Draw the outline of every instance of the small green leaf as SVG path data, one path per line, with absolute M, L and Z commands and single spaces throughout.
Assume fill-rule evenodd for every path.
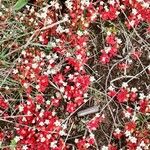
M 16 141 L 13 139 L 12 141 L 11 139 L 10 148 L 11 150 L 15 150 L 16 145 Z
M 18 11 L 19 10 L 25 6 L 28 2 L 28 0 L 18 0 L 14 6 L 14 10 Z

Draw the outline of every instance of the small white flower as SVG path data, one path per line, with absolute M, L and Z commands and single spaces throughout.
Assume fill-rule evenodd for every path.
M 52 116 L 55 116 L 56 114 L 56 112 L 54 110 L 52 113 Z
M 136 143 L 137 142 L 137 138 L 133 137 L 134 136 L 129 136 L 129 140 L 133 143 Z
M 42 137 L 41 140 L 41 142 L 45 142 L 46 138 L 44 137 Z
M 61 124 L 57 119 L 54 124 L 57 126 L 61 126 Z
M 113 91 L 114 89 L 114 87 L 112 86 L 110 86 L 109 85 L 108 90 Z
M 131 88 L 131 92 L 137 93 L 136 92 L 138 91 L 137 88 Z
M 127 88 L 128 86 L 129 85 L 125 82 L 123 82 L 122 85 L 122 87 Z
M 128 137 L 131 135 L 131 132 L 127 130 L 126 132 L 125 130 L 125 136 Z
M 48 119 L 46 119 L 44 123 L 47 125 L 50 123 Z
M 94 140 L 95 136 L 93 133 L 90 133 L 89 137 L 90 135 L 90 138 L 93 138 Z
M 117 39 L 117 43 L 120 44 L 122 43 L 122 40 L 118 38 Z
M 36 105 L 36 109 L 40 109 L 42 107 L 40 105 Z
M 72 2 L 73 1 L 67 0 L 66 0 L 65 5 L 66 3 L 66 7 L 70 10 L 71 10 L 73 6 L 71 5 L 73 5 Z
M 136 150 L 141 150 L 143 149 L 139 146 L 137 146 Z
M 65 90 L 64 87 L 60 87 L 60 92 L 63 93 L 64 93 Z
M 104 6 L 105 11 L 108 12 L 109 10 L 107 6 Z
M 54 141 L 50 143 L 50 147 L 52 148 L 56 148 L 57 147 L 56 143 L 57 145 L 57 141 Z
M 17 135 L 14 139 L 15 142 L 17 143 L 20 139 L 19 135 L 18 137 Z
M 50 105 L 50 101 L 48 99 L 46 102 L 47 105 Z
M 24 83 L 23 85 L 26 89 L 30 86 L 29 85 L 28 83 Z
M 35 63 L 33 65 L 32 63 L 32 68 L 35 69 L 39 66 L 37 65 L 39 64 Z
M 90 78 L 90 82 L 96 81 L 95 80 L 94 76 L 91 76 Z
M 140 145 L 141 147 L 145 147 L 146 143 L 145 145 L 144 141 L 141 141 Z
M 67 14 L 65 14 L 63 20 L 65 21 L 69 21 L 69 15 Z
M 147 2 L 145 2 L 141 5 L 145 8 L 149 8 L 149 3 Z
M 26 55 L 26 51 L 25 53 L 24 49 L 21 53 L 22 55 Z
M 127 110 L 127 112 L 125 112 L 125 116 L 126 118 L 130 118 L 131 116 L 131 112 L 130 114 Z
M 135 113 L 132 117 L 133 122 L 134 121 L 138 120 L 138 119 L 136 115 Z
M 137 11 L 134 7 L 132 10 L 133 15 L 136 15 L 137 13 Z
M 115 131 L 115 133 L 120 134 L 121 130 L 118 128 L 116 128 Z
M 51 138 L 51 134 L 47 134 L 46 136 L 49 140 Z
M 25 144 L 22 148 L 22 150 L 28 150 L 27 144 L 26 146 Z
M 63 131 L 65 130 L 61 130 L 59 133 L 60 136 L 63 136 L 67 134 Z
M 113 5 L 114 7 L 115 1 L 113 0 L 109 0 L 109 4 Z
M 26 121 L 28 120 L 24 117 L 23 116 L 22 121 L 26 122 L 24 121 Z
M 112 47 L 105 47 L 105 52 L 108 53 L 110 52 L 111 48 Z
M 102 146 L 101 150 L 109 150 L 108 146 Z
M 15 74 L 19 73 L 18 72 L 18 69 L 14 69 L 13 72 Z
M 140 93 L 139 95 L 139 99 L 141 99 L 141 100 L 145 98 L 145 97 L 144 93 Z
M 75 143 L 78 143 L 79 139 L 75 139 Z
M 100 5 L 103 5 L 105 3 L 102 1 L 100 1 Z
M 79 30 L 78 29 L 77 34 L 80 36 L 84 35 L 83 34 L 83 32 Z
M 75 57 L 79 60 L 81 60 L 82 56 L 81 54 L 80 54 Z
M 23 106 L 19 105 L 19 112 L 22 112 L 24 108 Z

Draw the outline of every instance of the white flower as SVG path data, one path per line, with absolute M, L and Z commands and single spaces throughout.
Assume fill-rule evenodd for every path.
M 141 150 L 143 149 L 139 146 L 137 146 L 136 150 Z
M 120 134 L 121 130 L 118 128 L 116 128 L 115 131 L 115 133 Z
M 127 86 L 128 88 L 128 84 L 125 82 L 123 82 L 122 85 L 122 87 L 126 88 Z
M 105 52 L 108 53 L 109 53 L 109 52 L 111 49 L 111 47 L 105 47 Z
M 39 64 L 35 63 L 33 65 L 32 63 L 32 68 L 35 69 L 39 66 L 37 65 Z
M 63 131 L 65 130 L 61 130 L 59 133 L 60 136 L 63 136 L 67 134 Z
M 49 140 L 51 138 L 51 134 L 47 134 L 46 136 Z
M 19 135 L 18 137 L 17 135 L 14 139 L 15 142 L 17 143 L 20 139 Z
M 22 121 L 26 121 L 28 120 L 24 117 L 23 116 Z
M 117 39 L 117 43 L 120 44 L 122 43 L 122 40 L 118 38 Z
M 60 8 L 59 3 L 57 1 L 54 6 L 56 10 Z
M 65 5 L 66 3 L 66 7 L 70 10 L 72 9 L 72 4 L 73 6 L 72 1 L 68 0 L 66 0 Z
M 149 8 L 149 3 L 147 2 L 148 3 L 145 2 L 141 5 L 145 8 Z
M 57 141 L 54 141 L 50 143 L 50 147 L 52 148 L 56 148 L 57 147 L 56 143 L 57 145 Z
M 143 140 L 140 144 L 141 147 L 145 147 L 146 144 L 145 144 Z
M 30 86 L 29 85 L 28 83 L 24 83 L 23 85 L 26 89 Z
M 140 93 L 139 95 L 139 99 L 144 99 L 145 97 L 144 93 Z
M 89 6 L 90 5 L 90 1 L 88 0 L 81 0 L 81 3 L 84 7 L 84 5 Z
M 105 3 L 102 1 L 100 1 L 100 5 L 103 5 Z
M 26 55 L 26 51 L 25 53 L 24 49 L 21 53 L 22 55 Z
M 139 118 L 136 117 L 136 115 L 135 113 L 132 117 L 132 120 L 135 121 Z
M 106 146 L 102 146 L 101 150 L 108 150 L 110 149 Z
M 26 146 L 25 144 L 22 148 L 22 150 L 28 150 L 27 144 Z
M 61 124 L 57 119 L 54 124 L 57 126 L 61 126 Z
M 75 139 L 75 143 L 78 143 L 79 139 Z
M 94 76 L 91 76 L 90 78 L 90 82 L 96 81 L 95 80 Z
M 40 105 L 36 105 L 36 108 L 37 110 L 41 108 L 41 106 Z
M 137 11 L 134 7 L 132 10 L 133 15 L 136 15 L 137 13 Z
M 127 130 L 125 133 L 126 138 L 127 137 L 131 135 L 131 132 Z
M 60 87 L 60 91 L 62 94 L 65 90 L 64 87 Z
M 56 30 L 57 33 L 63 33 L 64 31 L 61 25 L 58 25 L 58 26 Z
M 82 56 L 81 54 L 80 54 L 75 57 L 79 60 L 81 60 Z
M 43 137 L 41 138 L 41 142 L 43 142 L 47 139 L 44 137 Z
M 137 142 L 137 138 L 133 137 L 134 136 L 129 136 L 129 140 L 133 143 L 136 143 Z
M 44 58 L 46 56 L 44 52 L 41 52 L 41 57 Z
M 109 0 L 109 4 L 114 5 L 115 3 L 115 1 L 113 0 Z
M 136 92 L 138 91 L 137 88 L 131 88 L 131 92 L 137 93 Z
M 110 86 L 109 85 L 108 90 L 113 91 L 114 89 L 114 87 L 112 86 Z
M 126 113 L 125 111 L 125 116 L 126 118 L 130 118 L 131 114 L 127 111 Z
M 39 124 L 40 126 L 44 126 L 44 122 L 40 122 Z
M 65 21 L 69 21 L 69 15 L 67 14 L 65 14 L 63 20 Z
M 14 69 L 13 72 L 15 74 L 19 73 L 18 72 L 18 69 Z
M 79 30 L 78 29 L 77 34 L 80 36 L 84 35 L 83 34 L 83 32 Z
M 24 108 L 23 106 L 19 105 L 19 112 L 22 112 Z

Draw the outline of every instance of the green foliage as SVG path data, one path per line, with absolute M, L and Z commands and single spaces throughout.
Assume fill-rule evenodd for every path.
M 25 6 L 28 2 L 28 0 L 18 0 L 14 6 L 14 10 L 18 11 L 19 10 Z
M 11 139 L 10 148 L 11 150 L 15 150 L 16 145 L 16 141 L 13 139 L 12 141 Z

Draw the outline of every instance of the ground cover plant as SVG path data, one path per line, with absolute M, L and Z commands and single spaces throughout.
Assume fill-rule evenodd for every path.
M 7 150 L 150 150 L 150 53 L 149 49 L 150 33 L 150 0 L 48 0 L 1 0 L 0 3 L 0 149 Z

